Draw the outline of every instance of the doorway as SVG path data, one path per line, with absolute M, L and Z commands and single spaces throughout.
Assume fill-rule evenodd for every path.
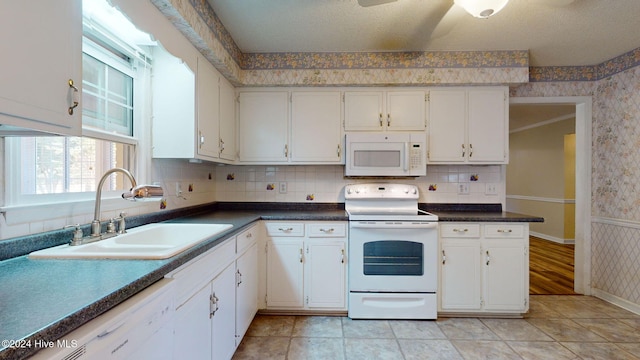
M 590 289 L 588 285 L 590 281 L 590 217 L 591 195 L 591 127 L 592 118 L 591 113 L 591 97 L 516 97 L 510 99 L 510 104 L 532 106 L 570 106 L 575 114 L 576 154 L 575 161 L 575 245 L 573 255 L 574 264 L 573 275 L 573 292 L 580 294 L 590 294 Z M 531 239 L 532 246 L 530 254 L 532 254 L 537 243 L 535 239 Z M 508 212 L 514 210 L 507 205 Z

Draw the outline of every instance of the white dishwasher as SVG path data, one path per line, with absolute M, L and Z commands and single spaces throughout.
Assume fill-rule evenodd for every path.
M 66 360 L 103 359 L 154 359 L 171 359 L 173 350 L 173 343 L 172 338 L 174 309 L 173 304 L 173 284 L 171 279 L 162 279 L 133 297 L 60 339 L 52 343 L 51 347 L 36 353 L 32 359 L 57 359 Z

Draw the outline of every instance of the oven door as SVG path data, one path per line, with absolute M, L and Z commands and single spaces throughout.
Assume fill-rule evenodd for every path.
M 437 292 L 437 222 L 404 222 L 382 221 L 350 221 L 349 247 L 350 255 L 349 280 L 349 287 L 351 292 Z

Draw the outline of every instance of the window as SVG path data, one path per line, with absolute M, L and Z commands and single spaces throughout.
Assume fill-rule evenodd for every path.
M 9 174 L 16 174 L 7 179 L 6 205 L 26 205 L 32 203 L 43 203 L 63 200 L 88 199 L 94 196 L 99 179 L 108 170 L 115 167 L 122 167 L 134 171 L 135 158 L 138 141 L 134 132 L 135 125 L 146 112 L 135 105 L 149 103 L 143 99 L 150 94 L 150 60 L 146 46 L 153 44 L 148 35 L 141 33 L 131 36 L 136 30 L 122 15 L 103 0 L 83 0 L 83 71 L 81 107 L 82 106 L 83 137 L 70 137 L 48 136 L 7 138 L 5 155 Z M 127 187 L 129 181 L 121 176 L 111 176 L 104 186 L 103 193 Z M 127 25 L 122 25 L 122 21 L 127 21 Z

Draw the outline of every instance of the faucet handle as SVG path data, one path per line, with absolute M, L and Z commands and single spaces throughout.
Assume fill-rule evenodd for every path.
M 125 220 L 126 212 L 120 212 L 119 217 L 117 218 L 119 221 L 118 230 L 118 234 L 122 234 L 126 233 L 126 224 Z
M 77 245 L 81 243 L 83 238 L 83 232 L 81 228 L 80 229 L 80 224 L 75 224 L 73 225 L 67 225 L 62 228 L 64 229 L 72 227 L 74 227 L 75 228 L 73 232 L 73 238 L 70 242 L 71 245 Z

